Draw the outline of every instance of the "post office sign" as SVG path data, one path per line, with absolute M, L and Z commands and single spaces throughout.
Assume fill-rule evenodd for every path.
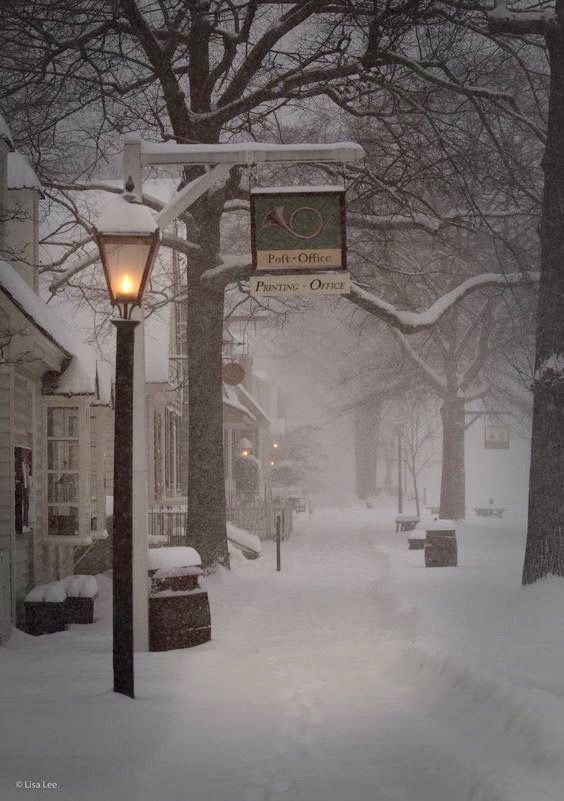
M 326 186 L 322 187 L 285 187 L 253 189 L 251 193 L 251 225 L 253 262 L 257 271 L 310 272 L 325 270 L 346 270 L 345 190 L 341 187 Z

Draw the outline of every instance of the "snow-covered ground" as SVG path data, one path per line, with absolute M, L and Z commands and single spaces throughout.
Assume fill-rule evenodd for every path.
M 311 520 L 300 514 L 291 540 L 283 543 L 282 572 L 276 573 L 273 543 L 264 543 L 264 558 L 252 562 L 234 560 L 232 573 L 223 571 L 208 579 L 214 640 L 191 650 L 137 655 L 135 701 L 111 693 L 110 580 L 102 576 L 94 626 L 72 626 L 67 632 L 35 638 L 19 633 L 0 652 L 1 754 L 0 800 L 20 799 L 27 790 L 33 797 L 83 801 L 283 801 L 560 801 L 564 796 L 564 582 L 552 579 L 525 589 L 519 587 L 524 538 L 521 522 L 503 519 L 483 524 L 472 521 L 458 528 L 459 567 L 424 569 L 422 551 L 407 551 L 407 535 L 393 533 L 393 511 L 355 509 L 316 511 Z M 58 789 L 17 787 L 17 782 L 57 782 Z

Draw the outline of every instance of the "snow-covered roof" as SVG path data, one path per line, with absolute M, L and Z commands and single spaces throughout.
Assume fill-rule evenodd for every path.
M 93 348 L 86 344 L 77 341 L 74 346 L 73 357 L 69 365 L 57 381 L 52 391 L 58 394 L 69 395 L 92 394 L 99 393 L 99 400 L 106 403 L 110 401 L 113 370 L 109 364 L 100 360 Z
M 55 384 L 53 391 L 62 394 L 94 394 L 96 390 L 96 374 L 98 373 L 101 399 L 109 398 L 109 381 L 108 370 L 101 365 L 97 366 L 96 352 L 89 346 L 81 342 L 76 335 L 52 310 L 43 300 L 23 279 L 9 263 L 0 260 L 0 289 L 38 329 L 59 347 L 67 356 L 72 357 L 68 367 Z
M 30 163 L 24 155 L 17 151 L 8 154 L 7 165 L 7 186 L 9 190 L 28 189 L 32 189 L 42 193 L 42 186 Z
M 235 387 L 224 384 L 223 387 L 223 404 L 240 412 L 248 416 L 252 421 L 256 421 L 256 417 L 239 399 L 236 392 Z
M 76 337 L 67 327 L 63 321 L 59 319 L 35 291 L 29 286 L 12 266 L 4 261 L 0 261 L 0 287 L 4 292 L 38 328 L 65 351 L 69 356 L 73 354 L 76 343 Z
M 13 147 L 13 141 L 12 137 L 11 132 L 7 123 L 0 112 L 0 138 L 7 142 Z
M 264 418 L 265 421 L 270 424 L 271 421 L 269 417 L 256 400 L 252 396 L 242 385 L 238 385 L 236 388 L 239 398 L 243 404 L 250 404 L 252 411 L 257 413 Z

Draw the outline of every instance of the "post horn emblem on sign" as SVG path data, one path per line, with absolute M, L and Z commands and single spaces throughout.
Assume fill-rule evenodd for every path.
M 325 220 L 318 209 L 308 206 L 302 206 L 291 212 L 287 220 L 285 214 L 285 206 L 281 205 L 274 208 L 266 215 L 263 221 L 262 228 L 274 226 L 280 227 L 295 238 L 303 240 L 312 240 L 319 236 L 331 221 L 331 217 Z M 309 215 L 310 219 L 305 221 L 305 227 L 310 229 L 308 233 L 303 233 L 295 229 L 298 222 L 298 215 L 305 213 Z

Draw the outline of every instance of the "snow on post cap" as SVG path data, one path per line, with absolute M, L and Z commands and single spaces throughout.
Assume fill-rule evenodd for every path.
M 147 207 L 142 204 L 131 201 L 132 195 L 123 194 L 111 200 L 103 206 L 96 222 L 96 229 L 103 234 L 117 234 L 144 235 L 154 233 L 158 227 L 156 220 Z
M 56 581 L 43 585 L 39 585 L 32 589 L 25 597 L 25 601 L 30 602 L 39 602 L 60 603 L 65 601 L 67 594 L 63 581 Z
M 148 570 L 168 569 L 178 567 L 182 567 L 201 566 L 202 561 L 198 552 L 193 547 L 182 547 L 166 547 L 154 549 L 150 549 L 148 553 Z
M 456 531 L 456 522 L 452 520 L 444 519 L 439 519 L 430 524 L 427 527 L 427 531 Z
M 67 594 L 63 582 L 59 581 L 55 581 L 48 584 L 46 587 L 44 598 L 45 602 L 61 602 L 65 601 Z
M 91 575 L 72 575 L 66 577 L 62 580 L 67 592 L 67 595 L 73 597 L 88 597 L 92 598 L 96 596 L 98 592 L 98 587 L 95 577 Z
M 24 600 L 27 602 L 41 602 L 44 600 L 44 596 L 46 589 L 46 585 L 38 585 L 28 592 Z

